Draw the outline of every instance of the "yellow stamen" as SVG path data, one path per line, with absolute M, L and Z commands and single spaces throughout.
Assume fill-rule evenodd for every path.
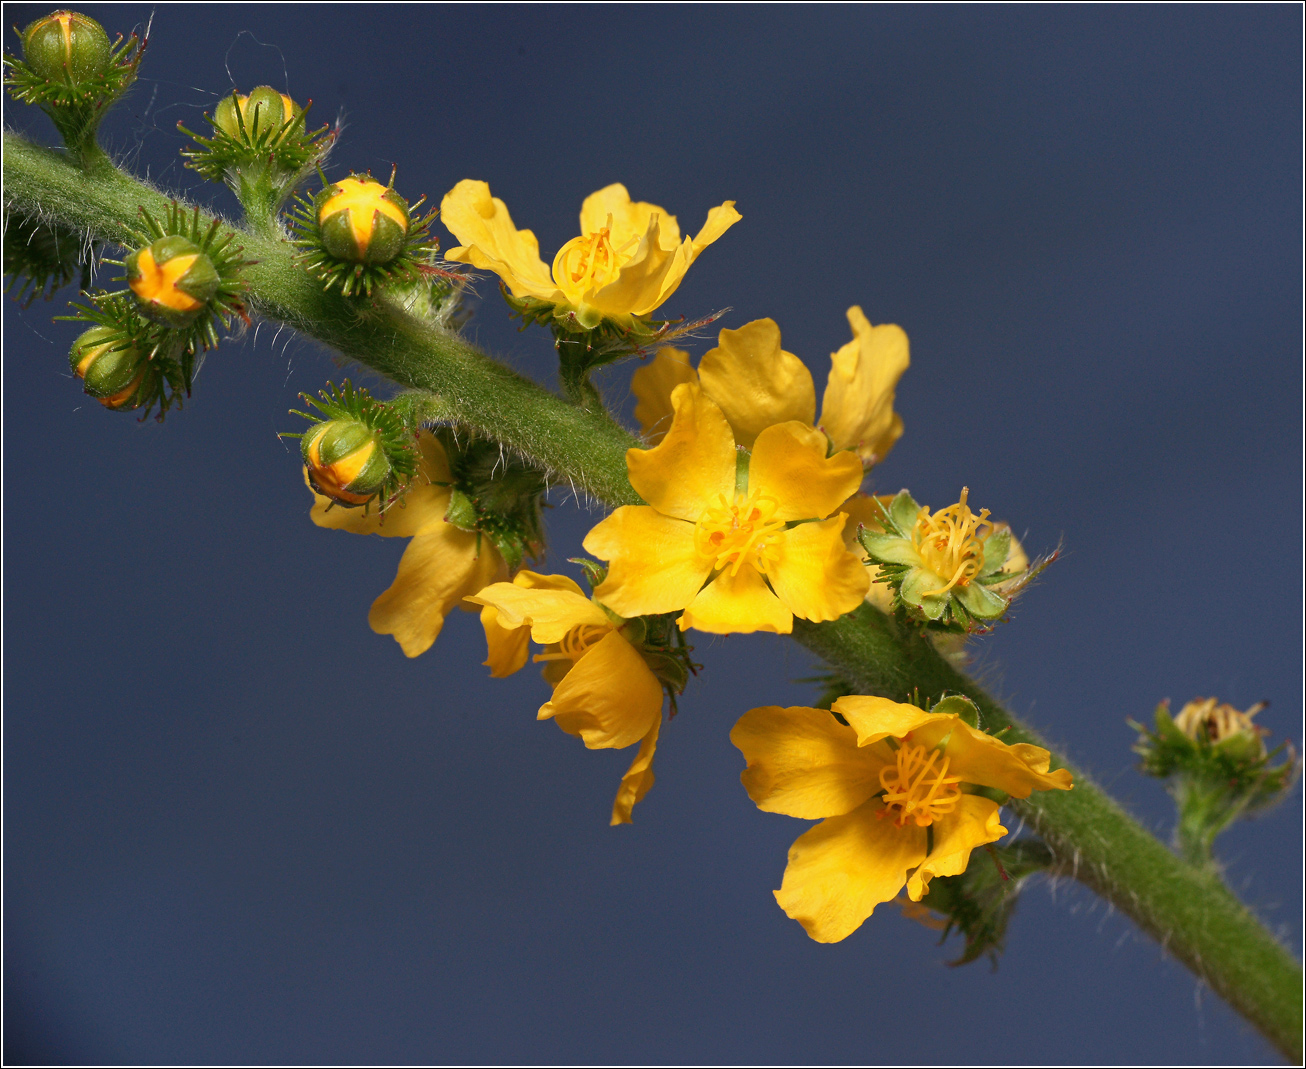
M 718 495 L 719 503 L 708 508 L 697 521 L 694 534 L 696 549 L 701 556 L 714 560 L 714 571 L 729 567 L 731 576 L 736 575 L 743 564 L 748 562 L 765 574 L 769 565 L 774 563 L 776 550 L 769 537 L 784 528 L 784 521 L 773 518 L 779 503 L 775 498 L 753 491 L 747 495 L 736 493 L 732 503 L 722 494 Z
M 983 509 L 977 517 L 967 505 L 968 488 L 963 488 L 959 502 L 932 515 L 926 506 L 920 509 L 912 531 L 912 541 L 927 569 L 941 577 L 949 577 L 945 585 L 937 590 L 923 592 L 922 596 L 936 596 L 946 593 L 955 586 L 967 586 L 982 570 L 986 540 L 993 534 L 994 524 L 988 520 L 989 510 Z M 981 527 L 989 528 L 981 534 Z
M 151 251 L 148 247 L 140 251 L 136 261 L 139 277 L 130 283 L 131 289 L 141 300 L 151 302 L 176 311 L 191 311 L 203 303 L 181 290 L 176 285 L 197 259 L 198 254 L 186 254 L 174 257 L 159 265 L 154 259 Z
M 892 815 L 897 826 L 904 827 L 910 817 L 920 827 L 929 826 L 936 820 L 953 812 L 961 796 L 961 776 L 947 776 L 950 759 L 938 751 L 904 742 L 896 752 L 896 766 L 883 768 L 879 775 L 885 808 L 879 815 Z
M 613 630 L 613 626 L 600 624 L 580 624 L 568 631 L 554 651 L 534 655 L 533 662 L 542 662 L 564 660 L 577 661 L 595 644 Z
M 630 237 L 621 247 L 614 247 L 611 241 L 612 218 L 608 216 L 608 226 L 567 242 L 558 252 L 553 263 L 553 277 L 559 286 L 580 293 L 601 288 L 617 278 L 621 269 L 633 254 L 638 243 L 638 237 Z
M 388 217 L 403 230 L 407 231 L 408 221 L 401 209 L 383 196 L 388 188 L 375 181 L 347 178 L 335 183 L 339 191 L 333 195 L 323 204 L 318 217 L 321 222 L 342 211 L 348 211 L 350 226 L 359 249 L 366 249 L 369 245 L 377 213 Z

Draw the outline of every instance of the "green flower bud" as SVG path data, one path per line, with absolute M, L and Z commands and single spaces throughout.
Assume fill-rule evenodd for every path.
M 347 507 L 356 507 L 367 503 L 380 491 L 391 474 L 391 465 L 382 445 L 379 433 L 360 421 L 351 419 L 334 419 L 317 424 L 301 439 L 301 450 L 311 484 L 316 491 Z
M 30 24 L 21 34 L 25 62 L 34 73 L 47 80 L 77 83 L 100 77 L 108 70 L 111 62 L 111 45 L 107 35 L 99 23 L 85 15 L 68 11 L 57 11 Z
M 324 248 L 332 256 L 340 260 L 376 265 L 389 263 L 403 251 L 410 224 L 407 202 L 392 189 L 368 178 L 350 177 L 327 187 L 317 197 L 314 206 Z
M 125 342 L 120 334 L 108 327 L 98 326 L 86 331 L 75 341 L 70 352 L 70 364 L 75 374 L 84 380 L 85 392 L 110 409 L 134 408 L 140 404 L 141 387 L 149 371 L 148 362 L 138 350 Z
M 212 262 L 194 243 L 181 236 L 167 236 L 129 255 L 126 261 L 128 283 L 145 314 L 156 321 L 172 327 L 183 327 L 195 320 L 218 291 L 220 278 Z

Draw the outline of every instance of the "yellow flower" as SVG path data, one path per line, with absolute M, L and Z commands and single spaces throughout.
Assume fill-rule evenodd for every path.
M 896 325 L 872 326 L 857 305 L 846 312 L 855 337 L 831 356 L 832 365 L 826 386 L 820 420 L 815 420 L 816 391 L 810 371 L 798 357 L 782 349 L 779 328 L 771 318 L 753 321 L 736 330 L 721 330 L 717 347 L 705 353 L 695 374 L 684 351 L 672 348 L 661 350 L 652 362 L 636 371 L 631 388 L 637 399 L 636 416 L 649 440 L 656 441 L 669 425 L 671 392 L 679 383 L 699 380 L 705 392 L 722 408 L 740 444 L 748 448 L 765 427 L 790 420 L 818 426 L 827 433 L 836 449 L 854 449 L 868 468 L 884 459 L 903 431 L 902 419 L 893 411 L 896 384 L 910 363 L 906 333 Z
M 583 544 L 588 553 L 611 563 L 606 580 L 595 590 L 596 598 L 624 617 L 684 611 L 678 626 L 720 634 L 759 631 L 790 633 L 794 616 L 815 621 L 833 620 L 857 607 L 867 591 L 869 574 L 843 542 L 844 514 L 831 515 L 862 481 L 862 466 L 850 452 L 827 457 L 825 436 L 795 420 L 770 426 L 758 435 L 745 470 L 723 411 L 695 383 L 685 383 L 673 390 L 674 420 L 657 448 L 626 452 L 631 484 L 649 505 L 621 507 L 591 530 Z
M 893 901 L 905 885 L 910 900 L 917 902 L 927 893 L 930 878 L 964 873 L 972 849 L 1005 836 L 996 801 L 967 791 L 967 784 L 992 788 L 1023 799 L 1034 790 L 1071 789 L 1072 774 L 1064 768 L 1050 773 L 1048 751 L 1028 744 L 1008 745 L 968 725 L 955 714 L 928 712 L 879 697 L 847 696 L 832 705 L 848 726 L 823 709 L 766 707 L 749 710 L 732 729 L 731 739 L 748 761 L 741 781 L 760 809 L 823 822 L 800 836 L 791 849 L 777 902 L 819 942 L 837 942 L 855 931 L 881 903 Z
M 621 783 L 612 810 L 611 824 L 631 823 L 631 811 L 653 785 L 652 763 L 660 727 L 664 688 L 617 621 L 583 593 L 577 584 L 565 576 L 545 576 L 524 569 L 510 582 L 495 583 L 466 600 L 479 605 L 487 642 L 487 661 L 492 677 L 504 677 L 517 671 L 526 664 L 528 637 L 546 648 L 533 659 L 545 663 L 544 676 L 554 689 L 552 699 L 539 708 L 538 719 L 553 719 L 563 731 L 581 738 L 587 748 L 623 748 L 639 742 L 639 751 Z
M 384 512 L 332 507 L 332 499 L 316 493 L 310 517 L 317 526 L 351 532 L 412 539 L 402 556 L 394 582 L 372 605 L 368 622 L 377 634 L 393 634 L 407 657 L 415 657 L 429 649 L 441 631 L 446 614 L 467 596 L 506 576 L 506 565 L 488 540 L 445 521 L 452 478 L 444 449 L 429 431 L 421 431 L 418 444 L 421 458 L 414 483 L 398 504 Z
M 676 218 L 654 204 L 631 201 L 625 186 L 615 183 L 587 197 L 580 212 L 581 235 L 566 243 L 555 256 L 551 271 L 540 258 L 538 242 L 531 230 L 516 230 L 503 201 L 492 196 L 487 182 L 464 179 L 443 198 L 440 217 L 462 245 L 446 252 L 445 258 L 497 273 L 516 298 L 531 298 L 554 305 L 556 318 L 573 315 L 583 329 L 593 329 L 605 318 L 626 325 L 633 316 L 649 315 L 673 294 L 696 257 L 741 218 L 732 200 L 710 210 L 705 224 L 695 237 L 682 240 Z

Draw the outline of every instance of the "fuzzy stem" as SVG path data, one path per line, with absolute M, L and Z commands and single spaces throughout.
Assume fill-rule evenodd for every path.
M 246 270 L 251 307 L 264 317 L 286 323 L 429 399 L 410 395 L 405 404 L 464 424 L 496 440 L 547 470 L 554 482 L 567 483 L 612 507 L 641 502 L 626 478 L 625 451 L 637 441 L 603 414 L 570 404 L 488 358 L 456 334 L 406 315 L 381 301 L 346 300 L 323 290 L 293 262 L 290 246 L 277 240 L 243 231 L 245 254 L 259 262 Z M 1045 791 L 1012 804 L 1037 830 L 1057 858 L 1058 866 L 1098 892 L 1156 938 L 1258 1028 L 1290 1060 L 1301 1061 L 1301 967 L 1212 873 L 1181 861 L 1078 770 L 1072 792 Z M 1003 739 L 1045 745 L 981 689 L 946 663 L 920 634 L 866 606 L 836 622 L 824 624 L 795 623 L 794 638 L 828 662 L 859 691 L 905 699 L 914 688 L 925 698 L 960 691 L 976 701 L 988 731 L 1006 730 Z M 63 156 L 7 132 L 4 136 L 4 192 L 6 203 L 29 215 L 37 214 L 111 242 L 127 242 L 141 206 L 160 215 L 171 199 L 115 169 L 82 173 Z

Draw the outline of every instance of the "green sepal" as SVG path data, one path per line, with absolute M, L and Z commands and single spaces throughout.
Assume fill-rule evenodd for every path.
M 96 246 L 78 232 L 59 224 L 21 215 L 16 212 L 6 212 L 4 219 L 3 270 L 7 289 L 25 308 L 38 298 L 49 300 L 57 290 L 78 279 L 79 288 L 86 289 L 90 280 L 90 265 Z
M 465 491 L 455 486 L 451 490 L 449 504 L 444 517 L 446 521 L 465 531 L 477 531 L 478 514 L 471 498 Z
M 586 558 L 568 558 L 568 561 L 581 567 L 585 575 L 586 581 L 592 590 L 598 587 L 606 578 L 608 569 L 606 565 Z
M 635 627 L 635 620 L 626 621 L 623 631 L 661 684 L 669 702 L 671 715 L 675 716 L 678 710 L 677 699 L 684 691 L 690 677 L 696 674 L 703 667 L 692 660 L 692 651 L 677 623 L 679 614 L 670 613 L 637 618 L 640 626 Z
M 894 497 L 886 513 L 887 524 L 902 537 L 910 539 L 913 528 L 920 511 L 920 507 L 910 493 L 904 489 Z
M 4 55 L 5 85 L 14 100 L 39 106 L 49 116 L 75 158 L 84 163 L 96 152 L 95 134 L 105 114 L 135 81 L 146 43 L 133 34 L 125 40 L 121 35 L 110 45 L 106 34 L 96 21 L 78 13 L 58 12 L 30 24 L 22 34 L 25 47 L 33 34 L 41 36 L 40 27 L 59 14 L 68 14 L 81 21 L 85 33 L 80 42 L 74 34 L 74 47 L 78 52 L 67 66 L 59 55 L 62 45 L 55 36 L 48 41 L 33 40 L 33 51 L 22 59 Z M 62 29 L 54 31 L 61 38 Z
M 979 729 L 979 711 L 977 706 L 968 698 L 962 695 L 947 695 L 939 700 L 928 712 L 938 714 L 955 715 L 972 728 Z

